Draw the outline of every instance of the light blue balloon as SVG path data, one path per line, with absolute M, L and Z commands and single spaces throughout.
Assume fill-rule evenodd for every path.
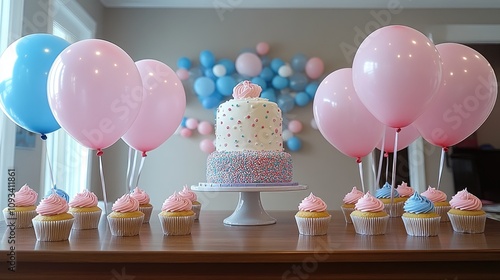
M 215 64 L 215 57 L 213 53 L 209 50 L 203 50 L 202 52 L 201 50 L 199 57 L 200 63 L 203 67 L 208 68 L 212 68 Z
M 304 72 L 305 68 L 308 58 L 303 54 L 299 54 L 301 53 L 297 54 L 292 57 L 291 64 L 292 69 L 296 72 Z
M 202 99 L 202 106 L 206 109 L 212 109 L 218 107 L 220 100 L 216 97 L 218 96 L 207 96 Z
M 60 189 L 58 189 L 55 185 L 48 193 L 47 191 L 46 197 L 47 197 L 54 193 L 66 200 L 66 202 L 69 202 L 70 198 L 68 194 L 64 191 Z
M 267 88 L 267 84 L 265 80 L 263 78 L 259 77 L 256 77 L 252 78 L 251 82 L 258 85 L 263 89 L 261 90 L 265 90 Z
M 213 72 L 213 68 L 208 68 L 204 70 L 204 75 L 209 78 L 213 80 L 216 80 L 217 78 Z
M 274 58 L 271 62 L 271 69 L 276 73 L 278 73 L 280 67 L 286 64 L 285 63 L 283 60 L 282 60 L 278 58 Z
M 289 86 L 289 80 L 286 78 L 282 77 L 278 75 L 274 76 L 274 77 L 272 81 L 272 84 L 274 88 L 279 90 L 284 89 Z
M 0 107 L 5 114 L 16 124 L 29 131 L 43 135 L 54 131 L 60 128 L 60 126 L 54 117 L 49 105 L 47 95 L 47 87 L 48 75 L 52 65 L 56 58 L 64 49 L 70 45 L 68 42 L 56 36 L 49 34 L 33 34 L 20 38 L 9 46 L 0 57 Z
M 226 75 L 228 76 L 233 74 L 234 72 L 235 74 L 235 64 L 232 60 L 225 58 L 223 58 L 219 60 L 218 64 L 219 64 L 223 65 L 226 69 Z
M 236 80 L 231 76 L 223 76 L 225 77 L 221 77 L 216 80 L 216 88 L 219 93 L 224 96 L 230 96 L 232 93 L 233 89 L 237 84 Z
M 185 128 L 186 126 L 186 122 L 188 118 L 184 116 L 182 120 L 181 121 L 181 125 L 180 123 L 181 127 Z
M 305 91 L 310 97 L 312 99 L 314 99 L 314 97 L 319 86 L 319 82 L 313 81 L 306 86 Z
M 182 57 L 178 59 L 177 63 L 177 67 L 180 68 L 188 70 L 191 68 L 192 64 L 190 59 L 186 57 Z
M 215 84 L 213 80 L 207 77 L 200 77 L 195 80 L 194 87 L 194 89 L 197 94 L 202 97 L 205 97 L 211 95 L 215 90 Z
M 267 88 L 266 90 L 262 91 L 260 98 L 265 98 L 272 102 L 277 102 L 277 99 L 275 91 L 273 88 Z
M 292 90 L 297 92 L 302 91 L 304 91 L 308 83 L 308 79 L 306 75 L 302 73 L 295 73 L 289 77 L 290 83 L 289 85 Z
M 261 72 L 259 76 L 259 77 L 263 78 L 266 82 L 268 82 L 272 81 L 275 75 L 275 74 L 271 68 L 269 67 L 264 67 Z
M 279 106 L 284 113 L 290 112 L 293 109 L 295 104 L 295 100 L 294 99 L 291 95 L 287 94 L 282 94 L 278 96 L 277 101 L 278 106 Z
M 291 151 L 299 151 L 302 147 L 302 142 L 298 137 L 294 136 L 290 138 L 286 141 L 287 148 Z
M 310 100 L 311 100 L 309 96 L 306 92 L 300 92 L 296 94 L 295 99 L 295 104 L 298 106 L 303 107 L 309 104 Z

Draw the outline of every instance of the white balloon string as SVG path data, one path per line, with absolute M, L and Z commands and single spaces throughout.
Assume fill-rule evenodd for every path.
M 144 163 L 146 157 L 145 154 L 143 154 L 139 167 L 137 179 L 136 183 L 134 187 L 134 188 L 138 186 L 140 177 L 141 175 Z
M 359 171 L 361 183 L 363 193 L 365 193 L 365 187 L 364 183 L 363 172 L 362 161 L 360 160 L 358 160 Z
M 384 152 L 384 157 L 386 157 L 385 174 L 385 181 L 388 182 L 389 182 L 389 158 L 388 153 Z
M 54 178 L 53 174 L 53 170 L 50 158 L 50 153 L 48 151 L 48 146 L 46 140 L 44 140 L 45 145 L 46 149 L 46 159 L 48 164 L 50 176 L 51 183 L 52 187 L 51 189 L 55 189 L 55 187 L 56 187 Z
M 382 144 L 380 154 L 378 169 L 378 172 L 376 178 L 376 186 L 378 187 L 380 182 L 381 170 L 382 165 L 383 161 L 384 152 L 385 148 L 385 142 L 386 126 L 384 126 L 384 130 L 382 140 Z
M 442 177 L 442 173 L 443 169 L 445 155 L 447 148 L 442 148 L 440 160 L 439 171 L 438 178 L 437 189 L 439 190 Z
M 369 158 L 371 162 L 373 178 L 375 179 L 377 176 L 375 164 L 373 152 L 369 154 Z M 378 184 L 378 182 L 374 182 L 373 186 L 373 190 L 370 191 L 374 194 L 377 188 Z
M 126 177 L 126 181 L 127 183 L 125 187 L 126 189 L 125 193 L 131 192 L 130 191 L 130 186 L 129 188 L 128 183 L 130 180 L 130 172 L 132 156 L 132 147 L 129 146 L 128 153 L 127 168 Z
M 395 135 L 394 148 L 393 158 L 392 169 L 392 178 L 391 183 L 392 181 L 391 188 L 391 203 L 390 212 L 391 218 L 393 215 L 393 210 L 394 206 L 393 204 L 394 200 L 394 196 L 393 194 L 395 189 L 396 179 L 396 172 L 397 166 L 396 168 L 397 160 L 397 151 L 398 141 L 398 137 L 400 130 L 400 128 L 399 127 L 396 131 Z
M 100 155 L 99 158 L 100 176 L 104 202 L 104 210 L 106 216 L 108 212 L 108 204 L 106 190 L 104 176 L 102 160 L 102 155 Z
M 136 149 L 133 159 L 133 161 L 130 178 L 129 181 L 129 192 L 133 189 L 133 185 L 135 174 L 136 164 L 136 160 L 138 156 L 138 152 Z

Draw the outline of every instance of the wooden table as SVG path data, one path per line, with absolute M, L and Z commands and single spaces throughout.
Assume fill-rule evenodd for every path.
M 400 218 L 391 218 L 386 236 L 362 236 L 355 233 L 352 225 L 346 225 L 341 212 L 333 212 L 328 235 L 312 237 L 298 235 L 293 212 L 269 212 L 278 220 L 277 224 L 264 226 L 225 226 L 221 221 L 231 213 L 202 211 L 201 220 L 194 225 L 190 236 L 163 236 L 156 214 L 152 216 L 151 224 L 144 224 L 139 237 L 111 237 L 106 221 L 102 219 L 98 230 L 72 231 L 69 242 L 36 242 L 33 229 L 20 229 L 15 232 L 15 250 L 16 272 L 8 272 L 9 231 L 4 224 L 0 227 L 0 235 L 3 234 L 0 245 L 0 279 L 80 279 L 91 280 L 104 279 L 108 280 L 175 279 L 391 279 L 500 279 L 500 222 L 488 219 L 485 233 L 473 235 L 454 233 L 449 223 L 442 223 L 440 235 L 436 237 L 408 237 Z

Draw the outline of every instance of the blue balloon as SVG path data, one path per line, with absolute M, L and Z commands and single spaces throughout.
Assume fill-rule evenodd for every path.
M 47 86 L 48 74 L 55 59 L 64 49 L 70 45 L 68 42 L 56 36 L 49 34 L 33 34 L 20 38 L 9 46 L 0 57 L 0 107 L 7 116 L 18 125 L 25 129 L 35 133 L 39 133 L 43 135 L 54 131 L 60 128 L 60 126 L 53 115 L 48 102 L 47 93 Z
M 205 51 L 201 51 L 199 57 L 200 63 L 203 67 L 208 68 L 212 68 L 215 64 L 215 57 L 213 53 L 209 50 L 203 50 Z
M 213 80 L 216 80 L 217 78 L 213 72 L 213 68 L 206 68 L 204 71 L 204 75 L 209 78 Z
M 282 94 L 278 96 L 277 101 L 278 106 L 279 106 L 284 113 L 286 113 L 290 111 L 294 108 L 295 102 L 294 98 L 288 94 Z
M 282 60 L 278 58 L 274 58 L 271 62 L 271 69 L 276 73 L 278 73 L 280 67 L 286 64 L 285 63 L 283 60 Z
M 217 79 L 216 84 L 216 88 L 219 93 L 224 96 L 230 96 L 232 93 L 233 89 L 237 84 L 236 80 L 231 76 L 225 76 Z
M 182 57 L 178 59 L 177 63 L 177 67 L 189 70 L 191 68 L 192 64 L 190 59 L 186 57 Z
M 277 75 L 273 78 L 272 83 L 272 84 L 274 88 L 279 90 L 284 89 L 289 86 L 289 80 L 286 78 L 282 77 L 278 75 Z
M 275 75 L 275 74 L 271 68 L 269 67 L 264 67 L 261 72 L 259 76 L 259 77 L 263 78 L 266 82 L 268 82 L 272 81 Z
M 302 142 L 298 137 L 294 136 L 293 136 L 286 141 L 286 146 L 287 144 L 288 149 L 295 152 L 295 151 L 299 151 L 302 147 Z
M 195 80 L 194 87 L 195 92 L 200 96 L 203 97 L 211 95 L 215 90 L 215 84 L 213 80 L 207 77 L 200 77 Z
M 55 193 L 59 196 L 66 200 L 66 202 L 69 202 L 70 198 L 68 194 L 64 191 L 60 189 L 58 189 L 55 185 L 46 195 L 46 197 L 50 196 L 51 194 Z
M 295 73 L 291 76 L 289 77 L 290 83 L 290 85 L 289 85 L 292 90 L 297 92 L 302 91 L 304 91 L 307 85 L 308 81 L 308 79 L 306 75 L 302 73 Z
M 181 119 L 181 124 L 180 124 L 182 128 L 186 127 L 186 122 L 188 118 L 184 116 L 182 120 Z
M 263 89 L 261 90 L 265 90 L 267 88 L 267 84 L 265 80 L 263 78 L 259 77 L 256 77 L 252 78 L 251 82 L 258 85 Z
M 207 96 L 202 99 L 202 106 L 206 109 L 211 109 L 215 108 L 219 105 L 220 101 L 217 97 L 218 96 Z
M 265 98 L 272 102 L 275 102 L 276 104 L 277 100 L 275 90 L 272 88 L 268 88 L 262 92 L 260 96 L 261 98 Z
M 232 75 L 236 71 L 235 67 L 235 63 L 232 60 L 225 58 L 218 60 L 218 64 L 219 64 L 223 65 L 226 69 L 226 74 L 227 76 Z
M 292 69 L 297 72 L 304 72 L 305 68 L 308 58 L 303 54 L 297 54 L 292 57 L 291 64 Z
M 306 92 L 300 92 L 296 94 L 295 99 L 295 104 L 300 107 L 303 107 L 307 105 L 312 100 Z
M 314 97 L 319 86 L 319 83 L 315 81 L 310 83 L 306 86 L 305 91 L 310 97 L 312 99 L 314 99 Z

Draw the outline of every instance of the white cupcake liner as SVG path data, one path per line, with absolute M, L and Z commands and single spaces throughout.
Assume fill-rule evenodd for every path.
M 355 209 L 354 207 L 350 208 L 348 208 L 341 206 L 341 209 L 344 215 L 344 216 L 346 223 L 352 223 L 352 219 L 351 219 L 350 215 Z
M 70 219 L 54 221 L 41 221 L 33 219 L 32 221 L 37 241 L 64 241 L 69 239 L 70 232 L 74 221 L 74 217 Z
M 153 208 L 152 206 L 144 207 L 140 206 L 138 210 L 144 213 L 144 218 L 143 223 L 149 223 L 150 221 L 150 219 Z
M 469 234 L 483 233 L 485 228 L 486 214 L 476 216 L 459 215 L 448 213 L 446 214 L 448 215 L 454 231 L 461 233 L 471 233 Z
M 435 206 L 435 212 L 439 214 L 441 217 L 441 222 L 448 222 L 450 221 L 448 216 L 447 213 L 451 208 L 451 206 Z
M 72 228 L 76 230 L 80 230 L 93 229 L 98 228 L 99 223 L 102 212 L 103 211 L 99 209 L 98 211 L 84 212 L 69 212 L 74 216 L 75 220 Z
M 384 211 L 391 217 L 401 217 L 404 212 L 403 205 L 404 207 L 404 202 L 400 201 L 401 202 L 396 202 L 392 204 L 392 212 L 391 209 L 391 205 L 390 203 L 384 204 Z
M 139 235 L 142 223 L 143 223 L 144 215 L 139 216 L 141 217 L 123 218 L 115 218 L 108 215 L 107 219 L 109 224 L 112 235 L 124 237 L 129 236 L 135 236 Z
M 407 234 L 411 236 L 436 236 L 439 234 L 440 224 L 441 217 L 427 218 L 416 218 L 401 216 L 404 223 Z
M 32 219 L 36 216 L 37 216 L 37 212 L 34 210 L 30 210 L 32 211 L 3 211 L 4 216 L 6 224 L 10 225 L 11 222 L 15 220 L 15 227 L 20 229 L 23 228 L 29 228 L 33 227 L 32 223 Z
M 326 235 L 328 230 L 329 223 L 331 219 L 331 216 L 326 217 L 312 218 L 304 218 L 295 216 L 295 218 L 298 228 L 300 234 L 305 235 Z
M 192 210 L 195 214 L 195 218 L 193 219 L 198 220 L 199 220 L 199 217 L 201 209 L 201 204 L 193 204 L 192 206 Z
M 363 217 L 355 216 L 351 214 L 351 217 L 356 233 L 364 235 L 381 235 L 386 233 L 387 226 L 389 218 L 389 215 L 382 217 Z
M 175 216 L 169 217 L 163 216 L 161 213 L 158 215 L 162 229 L 164 235 L 188 235 L 191 233 L 191 229 L 194 222 L 195 215 L 185 216 Z

